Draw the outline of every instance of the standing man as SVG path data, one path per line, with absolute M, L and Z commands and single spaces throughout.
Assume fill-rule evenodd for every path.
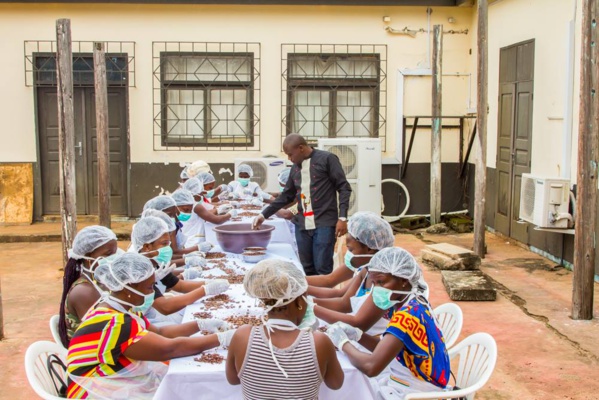
M 338 157 L 331 153 L 312 148 L 300 134 L 292 133 L 283 141 L 283 150 L 293 164 L 289 178 L 282 193 L 252 222 L 255 230 L 269 217 L 285 206 L 298 199 L 298 214 L 294 219 L 296 238 L 300 260 L 307 275 L 328 274 L 332 272 L 335 240 L 347 232 L 347 216 L 351 191 Z

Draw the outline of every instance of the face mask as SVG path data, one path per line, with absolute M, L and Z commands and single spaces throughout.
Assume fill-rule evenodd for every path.
M 349 250 L 347 250 L 345 255 L 344 260 L 346 267 L 355 272 L 357 268 L 352 266 L 351 261 L 354 257 L 360 257 L 371 258 L 374 256 L 369 254 L 365 255 L 355 255 Z
M 206 198 L 212 198 L 214 196 L 215 190 L 209 190 L 211 191 L 207 191 L 205 195 Z
M 307 306 L 306 312 L 303 318 L 298 327 L 300 329 L 305 330 L 309 330 L 316 324 L 317 318 L 314 312 L 314 303 L 311 298 L 303 297 L 306 302 Z
M 152 258 L 155 260 L 161 265 L 165 265 L 169 264 L 171 260 L 173 255 L 173 251 L 170 245 L 158 249 L 158 255 Z
M 249 182 L 250 182 L 250 178 L 238 178 L 238 182 L 244 187 L 248 186 Z
M 180 212 L 180 213 L 178 217 L 179 221 L 184 222 L 188 221 L 191 217 L 191 213 L 186 213 Z
M 284 191 L 284 187 L 281 187 L 280 185 L 279 190 L 281 193 Z
M 131 310 L 134 312 L 141 312 L 139 313 L 145 314 L 152 306 L 154 299 L 155 293 L 153 292 L 147 295 L 145 295 L 140 292 L 138 292 L 127 286 L 128 289 L 138 294 L 143 295 L 144 299 L 144 301 L 141 305 L 137 306 L 133 306 Z
M 391 300 L 391 296 L 394 294 L 399 294 L 410 295 L 416 292 L 415 290 L 407 291 L 395 291 L 385 288 L 381 286 L 374 286 L 371 293 L 374 304 L 379 308 L 383 310 L 387 310 L 391 308 L 400 302 L 400 300 Z M 407 300 L 407 295 L 405 299 L 401 301 Z

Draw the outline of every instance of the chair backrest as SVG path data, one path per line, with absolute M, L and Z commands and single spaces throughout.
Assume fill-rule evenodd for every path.
M 433 312 L 443 335 L 447 349 L 453 346 L 457 340 L 461 332 L 463 324 L 463 314 L 461 309 L 456 303 L 445 303 L 434 309 Z
M 25 368 L 27 377 L 30 384 L 38 396 L 46 400 L 54 400 L 59 399 L 53 380 L 48 370 L 47 363 L 48 357 L 53 354 L 57 355 L 62 361 L 66 363 L 67 350 L 63 346 L 53 342 L 47 341 L 39 341 L 30 345 L 27 350 L 25 356 Z M 65 383 L 66 381 L 66 375 L 58 367 L 57 371 Z
M 50 319 L 49 324 L 52 336 L 55 342 L 60 345 L 64 347 L 61 340 L 59 332 L 59 315 L 53 315 Z
M 475 392 L 485 385 L 493 373 L 497 359 L 497 348 L 496 343 L 493 337 L 486 333 L 476 333 L 471 335 L 459 343 L 449 350 L 450 359 L 459 358 L 457 374 L 455 374 L 456 381 L 455 385 L 463 389 L 469 389 L 470 393 L 466 396 L 469 400 L 473 400 Z

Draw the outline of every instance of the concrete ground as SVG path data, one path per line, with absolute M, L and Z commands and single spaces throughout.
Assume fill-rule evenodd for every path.
M 460 340 L 473 333 L 482 331 L 490 333 L 497 340 L 499 355 L 497 365 L 490 381 L 477 395 L 476 399 L 599 399 L 599 383 L 593 375 L 599 366 L 599 349 L 596 345 L 599 334 L 599 323 L 597 319 L 590 321 L 574 321 L 570 319 L 572 273 L 537 255 L 527 251 L 491 234 L 486 234 L 489 252 L 481 268 L 494 282 L 498 291 L 497 302 L 459 302 L 464 314 L 464 325 Z M 57 313 L 62 286 L 60 243 L 54 242 L 0 244 L 0 274 L 6 339 L 0 342 L 0 399 L 31 399 L 36 398 L 25 377 L 23 360 L 27 345 L 38 340 L 51 340 L 48 322 L 50 317 Z M 396 236 L 396 245 L 404 247 L 417 256 L 426 243 L 447 242 L 467 247 L 472 245 L 472 234 L 420 235 L 401 234 Z M 423 266 L 426 279 L 430 286 L 433 306 L 450 301 L 441 282 L 441 273 L 428 266 Z M 26 227 L 18 227 L 21 233 L 27 234 Z M 596 284 L 595 295 L 599 299 L 599 290 Z M 595 307 L 595 315 L 599 315 L 599 307 Z

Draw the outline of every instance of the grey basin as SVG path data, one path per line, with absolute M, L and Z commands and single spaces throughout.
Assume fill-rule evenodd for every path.
M 213 227 L 217 241 L 223 251 L 232 253 L 241 254 L 246 247 L 267 247 L 271 239 L 272 231 L 276 228 L 272 225 L 264 224 L 257 230 L 253 230 L 250 223 L 243 223 L 239 224 L 229 224 Z

